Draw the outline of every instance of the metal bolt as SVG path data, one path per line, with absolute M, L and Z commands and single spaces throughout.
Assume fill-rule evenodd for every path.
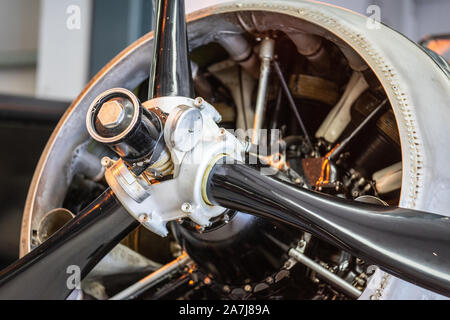
M 148 215 L 146 214 L 140 214 L 138 217 L 138 221 L 142 223 L 145 223 L 148 219 Z
M 301 249 L 305 247 L 306 245 L 306 241 L 304 240 L 300 240 L 298 244 L 298 247 Z
M 113 161 L 108 157 L 106 156 L 101 159 L 101 165 L 106 168 L 108 168 L 112 166 L 113 165 Z
M 188 202 L 184 202 L 181 206 L 181 210 L 186 213 L 188 213 L 192 212 L 192 205 Z
M 219 139 L 222 139 L 220 140 L 225 141 L 227 139 L 226 130 L 227 129 L 221 128 L 219 130 L 219 136 L 220 134 Z
M 267 277 L 265 281 L 267 282 L 265 283 L 272 284 L 273 284 L 274 280 L 273 278 L 269 276 L 270 277 Z
M 248 285 L 248 284 L 244 286 L 244 290 L 247 292 L 250 292 L 252 289 L 251 285 Z
M 108 101 L 103 104 L 100 109 L 98 113 L 97 117 L 101 125 L 107 128 L 114 128 L 118 126 L 123 119 L 125 114 L 124 109 L 121 103 L 116 100 Z
M 199 97 L 198 97 L 194 99 L 194 106 L 195 106 L 200 109 L 203 109 L 204 107 L 203 102 L 204 104 L 204 102 L 203 98 Z

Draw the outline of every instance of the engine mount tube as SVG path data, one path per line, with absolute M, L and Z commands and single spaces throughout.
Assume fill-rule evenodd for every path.
M 0 299 L 65 299 L 71 292 L 76 284 L 76 274 L 79 270 L 79 280 L 83 279 L 96 264 L 116 245 L 130 232 L 139 225 L 138 221 L 125 211 L 109 188 L 107 190 L 52 236 L 35 249 L 0 272 Z
M 400 278 L 450 297 L 450 217 L 404 208 L 379 206 L 347 200 L 295 187 L 272 177 L 262 175 L 259 171 L 241 163 L 232 164 L 232 158 L 215 164 L 207 177 L 205 201 L 213 204 L 263 217 L 275 219 L 311 233 L 369 262 L 376 264 L 382 269 Z

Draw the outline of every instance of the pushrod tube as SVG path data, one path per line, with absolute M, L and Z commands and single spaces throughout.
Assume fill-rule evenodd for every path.
M 291 110 L 294 114 L 301 129 L 310 148 L 310 150 L 314 150 L 311 140 L 310 135 L 309 135 L 307 130 L 301 117 L 295 102 L 290 91 L 283 74 L 279 65 L 278 61 L 274 60 L 273 62 L 276 73 L 277 74 L 280 81 L 281 88 L 282 88 L 287 98 L 289 105 L 291 108 Z
M 339 144 L 329 156 L 328 158 L 331 160 L 337 160 L 338 158 L 346 148 L 354 139 L 356 137 L 357 137 L 376 115 L 383 109 L 387 102 L 387 99 L 386 99 L 380 103 L 352 132 L 352 133 Z
M 0 299 L 65 299 L 94 266 L 122 239 L 130 232 L 139 225 L 138 221 L 125 211 L 112 192 L 108 187 L 106 191 L 51 237 L 29 253 L 11 265 L 0 272 Z
M 450 217 L 405 208 L 378 206 L 339 198 L 295 187 L 272 177 L 261 175 L 259 171 L 241 163 L 232 164 L 232 158 L 215 164 L 208 177 L 206 188 L 207 201 L 213 204 L 271 219 L 277 220 L 311 233 L 369 262 L 376 264 L 382 269 L 400 278 L 450 297 Z
M 320 275 L 320 277 L 333 286 L 338 288 L 344 291 L 348 295 L 353 298 L 359 298 L 362 292 L 343 279 L 337 275 L 313 260 L 308 257 L 304 254 L 295 248 L 291 248 L 288 252 L 288 255 L 315 272 Z
M 154 47 L 153 56 L 150 73 L 149 99 L 167 96 L 176 96 L 193 97 L 194 93 L 189 55 L 185 16 L 185 9 L 184 0 L 157 0 Z
M 256 101 L 255 114 L 253 126 L 252 137 L 252 144 L 258 144 L 260 137 L 260 132 L 263 126 L 264 117 L 266 106 L 266 99 L 267 93 L 270 74 L 270 70 L 271 62 L 273 58 L 274 51 L 274 47 L 275 43 L 273 39 L 265 38 L 262 42 L 260 50 L 261 65 L 260 66 L 260 76 L 257 93 Z
M 193 262 L 187 254 L 183 252 L 183 254 L 174 260 L 135 283 L 129 287 L 118 293 L 114 296 L 109 299 L 112 300 L 127 300 L 136 298 L 140 294 L 157 284 L 171 274 L 181 269 L 189 263 Z

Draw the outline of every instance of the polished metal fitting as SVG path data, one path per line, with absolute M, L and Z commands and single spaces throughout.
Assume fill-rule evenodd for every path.
M 102 126 L 106 128 L 114 128 L 120 125 L 124 118 L 125 112 L 123 105 L 117 100 L 112 100 L 106 102 L 101 106 L 97 116 L 97 118 Z
M 133 129 L 138 123 L 141 111 L 140 103 L 134 94 L 128 90 L 121 88 L 113 88 L 102 93 L 95 99 L 89 108 L 86 119 L 86 126 L 88 131 L 92 138 L 99 142 L 109 144 L 116 143 L 124 139 Z

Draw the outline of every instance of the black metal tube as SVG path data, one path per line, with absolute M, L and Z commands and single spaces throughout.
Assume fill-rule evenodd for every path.
M 281 106 L 282 96 L 282 90 L 281 85 L 278 90 L 276 100 L 275 107 L 271 121 L 270 129 L 275 129 L 279 128 L 278 120 L 279 118 Z
M 276 73 L 277 74 L 280 81 L 281 86 L 283 89 L 288 100 L 290 106 L 298 122 L 310 148 L 312 150 L 314 149 L 308 132 L 302 120 L 296 105 L 285 79 L 278 62 L 275 59 L 273 62 Z
M 84 278 L 90 271 L 113 247 L 139 224 L 134 218 L 125 211 L 109 188 L 104 193 L 82 211 L 72 220 L 42 244 L 14 263 L 0 272 L 0 299 L 65 299 L 74 288 L 77 270 L 80 270 L 80 280 Z
M 209 175 L 207 187 L 207 197 L 211 203 L 232 209 L 277 220 L 314 234 L 365 260 L 376 264 L 381 268 L 400 278 L 445 295 L 450 296 L 450 218 L 443 216 L 404 208 L 377 206 L 348 200 L 298 188 L 262 174 L 257 170 L 243 164 L 216 164 Z
M 155 27 L 155 35 L 153 57 L 150 74 L 149 95 L 149 99 L 158 97 L 169 96 L 176 96 L 193 97 L 194 94 L 190 63 L 186 26 L 184 0 L 157 0 L 157 15 Z
M 336 160 L 339 156 L 346 148 L 352 141 L 354 138 L 358 136 L 367 125 L 379 112 L 386 105 L 387 101 L 387 99 L 385 99 L 357 126 L 347 138 L 343 140 L 335 150 L 327 157 L 331 160 Z

